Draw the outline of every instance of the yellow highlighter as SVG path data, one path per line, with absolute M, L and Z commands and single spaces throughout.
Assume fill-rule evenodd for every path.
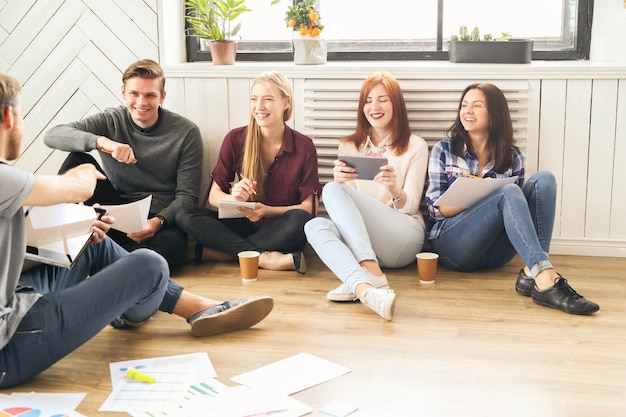
M 135 369 L 129 369 L 126 371 L 125 378 L 148 383 L 154 383 L 158 380 L 154 377 L 149 375 L 147 375 Z

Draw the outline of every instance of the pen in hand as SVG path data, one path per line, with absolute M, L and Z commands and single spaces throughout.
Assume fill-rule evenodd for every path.
M 257 193 L 254 187 L 251 184 L 251 187 L 252 193 L 256 195 Z M 239 173 L 240 180 L 241 179 L 248 179 L 241 173 Z M 250 181 L 249 179 L 250 183 L 252 183 L 251 179 Z

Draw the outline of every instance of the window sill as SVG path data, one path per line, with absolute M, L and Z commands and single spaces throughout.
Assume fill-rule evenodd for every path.
M 167 77 L 208 78 L 253 78 L 263 71 L 278 70 L 290 78 L 364 78 L 375 71 L 386 70 L 398 78 L 450 79 L 459 77 L 476 79 L 487 78 L 491 80 L 504 79 L 608 79 L 625 78 L 626 70 L 626 63 L 581 61 L 534 61 L 529 64 L 461 64 L 442 61 L 335 61 L 320 65 L 299 65 L 284 62 L 237 62 L 233 65 L 214 65 L 210 62 L 198 62 L 163 66 Z

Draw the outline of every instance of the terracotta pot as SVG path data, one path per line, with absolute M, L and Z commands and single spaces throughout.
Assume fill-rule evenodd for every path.
M 210 41 L 209 44 L 213 64 L 218 65 L 233 65 L 236 59 L 237 43 L 236 41 Z

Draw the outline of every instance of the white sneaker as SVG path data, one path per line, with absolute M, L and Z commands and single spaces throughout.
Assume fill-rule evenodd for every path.
M 395 304 L 396 295 L 392 289 L 368 288 L 361 293 L 360 299 L 361 303 L 365 305 L 386 320 L 392 320 Z
M 327 293 L 327 299 L 333 301 L 342 302 L 355 301 L 357 297 L 345 284 L 341 284 L 336 288 L 332 290 Z M 382 276 L 373 276 L 370 272 L 363 268 L 373 286 L 377 288 L 389 288 L 388 281 L 384 273 Z

